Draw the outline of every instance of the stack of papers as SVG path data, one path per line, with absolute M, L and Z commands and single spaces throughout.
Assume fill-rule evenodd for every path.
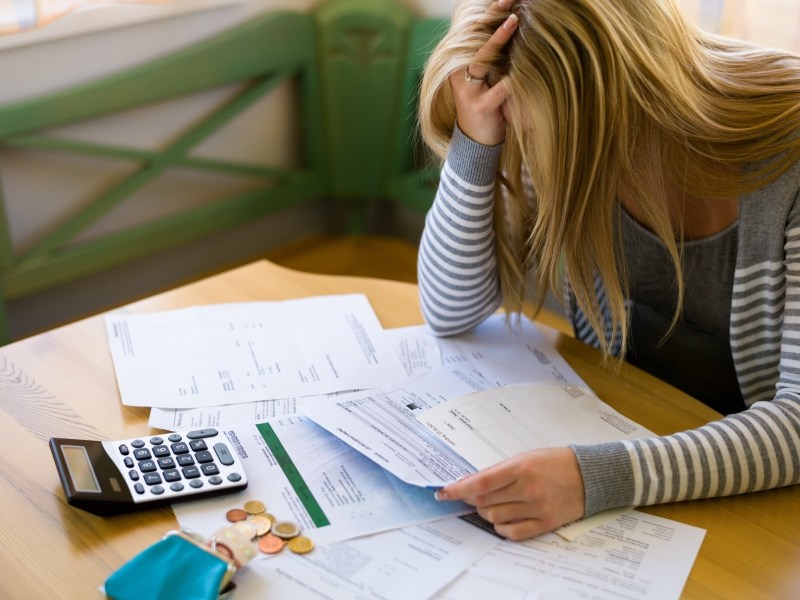
M 437 340 L 423 326 L 384 331 L 364 295 L 341 295 L 280 302 L 226 304 L 138 315 L 113 314 L 107 317 L 108 336 L 123 404 L 151 407 L 150 425 L 169 430 L 208 427 L 220 429 L 241 457 L 250 482 L 246 495 L 263 501 L 273 513 L 297 522 L 318 547 L 308 555 L 265 556 L 250 563 L 248 573 L 236 579 L 240 598 L 261 597 L 267 592 L 294 598 L 442 598 L 468 600 L 492 593 L 521 599 L 555 595 L 561 598 L 679 598 L 705 531 L 633 511 L 617 511 L 523 543 L 508 542 L 457 517 L 471 513 L 469 505 L 436 501 L 431 490 L 523 450 L 577 443 L 593 443 L 653 435 L 597 399 L 534 324 L 524 319 L 513 329 L 497 314 L 467 335 Z M 226 510 L 243 503 L 239 494 L 174 505 L 180 525 L 209 536 L 222 526 Z

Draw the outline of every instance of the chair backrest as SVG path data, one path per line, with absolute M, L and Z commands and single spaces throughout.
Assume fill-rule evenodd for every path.
M 9 341 L 5 301 L 47 289 L 212 234 L 297 203 L 313 201 L 341 202 L 351 214 L 351 228 L 358 228 L 364 201 L 381 198 L 423 209 L 432 202 L 431 169 L 417 169 L 414 140 L 417 85 L 426 56 L 446 26 L 442 19 L 416 19 L 407 8 L 390 0 L 329 0 L 310 13 L 275 12 L 150 63 L 49 95 L 0 107 L 0 148 L 43 150 L 131 162 L 137 167 L 57 224 L 23 253 L 15 249 L 0 180 L 0 321 L 0 342 Z M 278 85 L 295 77 L 300 92 L 304 163 L 300 169 L 269 168 L 241 162 L 192 157 L 191 150 Z M 242 84 L 238 92 L 160 150 L 146 151 L 127 145 L 72 141 L 47 134 L 54 128 L 236 83 Z M 166 170 L 176 168 L 244 175 L 264 181 L 261 187 L 99 237 L 75 242 L 81 233 Z

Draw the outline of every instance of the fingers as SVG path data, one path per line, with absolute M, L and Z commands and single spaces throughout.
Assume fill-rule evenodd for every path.
M 469 71 L 472 76 L 479 79 L 483 79 L 488 74 L 489 70 L 488 66 L 495 62 L 503 49 L 511 39 L 519 24 L 519 18 L 516 14 L 512 13 L 498 29 L 493 34 L 487 42 L 479 49 L 474 58 L 473 64 L 469 67 Z
M 437 491 L 436 498 L 440 500 L 471 500 L 474 505 L 477 499 L 507 487 L 517 480 L 516 472 L 507 467 L 504 462 L 467 476 Z

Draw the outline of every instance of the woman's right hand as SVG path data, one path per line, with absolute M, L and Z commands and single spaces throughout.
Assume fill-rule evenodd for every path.
M 474 141 L 487 146 L 494 146 L 502 143 L 505 139 L 507 122 L 503 113 L 503 107 L 509 97 L 509 91 L 504 78 L 491 87 L 485 80 L 490 70 L 484 66 L 493 63 L 518 28 L 518 17 L 512 13 L 475 55 L 475 63 L 465 69 L 457 71 L 449 77 L 456 108 L 458 127 L 466 135 Z M 508 9 L 514 0 L 500 0 L 493 5 L 492 9 Z

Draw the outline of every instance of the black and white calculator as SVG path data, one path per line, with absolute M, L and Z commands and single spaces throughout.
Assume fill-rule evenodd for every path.
M 213 428 L 204 428 L 154 436 L 112 441 L 103 441 L 51 438 L 50 446 L 67 500 L 72 505 L 97 515 L 110 515 L 242 490 L 247 487 L 247 478 L 241 463 L 223 435 Z

